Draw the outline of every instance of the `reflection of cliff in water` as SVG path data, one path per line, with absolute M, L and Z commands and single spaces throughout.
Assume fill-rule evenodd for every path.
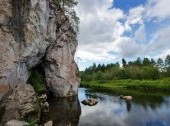
M 56 126 L 77 126 L 79 122 L 79 118 L 81 114 L 81 110 L 80 103 L 78 99 L 78 97 L 72 97 L 68 98 L 60 98 L 56 99 L 56 98 L 50 100 L 49 102 L 50 106 L 50 110 L 48 111 L 50 111 L 47 115 L 43 117 L 43 121 L 47 121 L 51 120 L 53 121 L 53 125 Z

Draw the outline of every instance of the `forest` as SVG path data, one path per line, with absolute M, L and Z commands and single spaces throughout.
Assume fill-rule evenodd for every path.
M 123 57 L 122 61 L 121 66 L 119 62 L 115 63 L 111 63 L 106 65 L 104 64 L 100 64 L 96 65 L 94 62 L 93 65 L 85 69 L 85 71 L 81 71 L 80 74 L 82 81 L 86 81 L 103 80 L 103 81 L 108 80 L 120 80 L 124 79 L 141 80 L 149 79 L 150 80 L 155 80 L 167 77 L 170 77 L 170 55 L 167 55 L 165 59 L 166 60 L 159 58 L 155 61 L 154 59 L 145 58 L 141 59 L 139 56 L 135 61 L 131 61 L 127 62 Z

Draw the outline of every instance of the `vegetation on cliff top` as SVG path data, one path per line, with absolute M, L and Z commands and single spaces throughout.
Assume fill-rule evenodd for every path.
M 78 16 L 77 16 L 75 11 L 74 8 L 78 3 L 78 1 L 76 0 L 53 0 L 57 6 L 59 5 L 64 11 L 67 16 L 68 14 L 68 16 L 70 20 L 70 22 L 72 26 L 76 32 L 79 32 L 79 23 L 80 21 Z

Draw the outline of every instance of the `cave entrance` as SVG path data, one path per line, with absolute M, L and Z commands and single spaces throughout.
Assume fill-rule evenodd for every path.
M 38 65 L 31 69 L 31 73 L 29 79 L 28 78 L 28 83 L 32 85 L 34 88 L 36 92 L 37 93 L 39 94 L 46 93 L 47 89 L 46 85 L 47 85 L 45 77 L 45 71 L 42 63 Z

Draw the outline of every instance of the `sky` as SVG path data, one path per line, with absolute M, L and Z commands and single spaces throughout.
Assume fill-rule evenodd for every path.
M 75 9 L 80 20 L 79 28 L 78 41 L 78 47 L 76 52 L 75 59 L 78 65 L 80 70 L 84 70 L 85 68 L 90 66 L 94 63 L 99 64 L 97 63 L 103 64 L 121 62 L 122 58 L 124 58 L 128 61 L 137 59 L 138 56 L 142 58 L 146 57 L 151 58 L 158 59 L 159 57 L 164 59 L 170 52 L 170 0 L 78 0 L 79 4 L 77 5 Z

